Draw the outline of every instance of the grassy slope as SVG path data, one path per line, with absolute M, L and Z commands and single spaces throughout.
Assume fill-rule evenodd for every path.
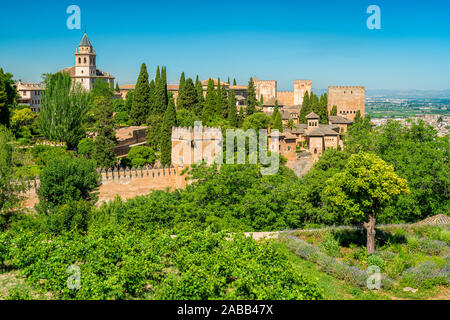
M 445 288 L 438 288 L 427 290 L 422 289 L 415 293 L 405 292 L 401 288 L 397 288 L 387 291 L 380 290 L 378 291 L 364 290 L 358 287 L 349 284 L 342 280 L 337 279 L 319 270 L 318 266 L 315 264 L 299 257 L 289 250 L 286 245 L 280 242 L 274 242 L 274 246 L 281 251 L 286 253 L 290 260 L 294 263 L 297 268 L 299 273 L 305 274 L 309 277 L 317 279 L 319 285 L 324 291 L 324 299 L 329 300 L 376 300 L 385 299 L 389 300 L 394 299 L 439 299 L 450 300 L 450 290 Z

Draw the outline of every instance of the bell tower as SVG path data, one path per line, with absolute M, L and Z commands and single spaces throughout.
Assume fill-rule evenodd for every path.
M 85 33 L 76 51 L 75 56 L 76 61 L 75 66 L 75 76 L 77 80 L 82 86 L 88 90 L 92 90 L 94 81 L 96 74 L 96 54 L 90 41 L 85 31 Z

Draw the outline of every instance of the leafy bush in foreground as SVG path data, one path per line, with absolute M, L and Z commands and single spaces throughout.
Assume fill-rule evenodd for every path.
M 298 273 L 285 255 L 274 249 L 269 241 L 257 242 L 242 235 L 227 240 L 224 233 L 215 234 L 209 231 L 197 231 L 187 230 L 174 237 L 163 231 L 135 232 L 110 224 L 102 228 L 91 230 L 84 236 L 77 233 L 68 233 L 58 236 L 53 236 L 28 232 L 20 233 L 8 240 L 9 251 L 8 256 L 13 267 L 21 269 L 29 281 L 36 287 L 53 293 L 56 299 L 125 299 L 131 297 L 157 299 L 321 299 L 322 293 L 315 282 Z M 78 290 L 70 290 L 67 286 L 67 281 L 70 275 L 66 270 L 71 264 L 80 267 L 81 285 Z

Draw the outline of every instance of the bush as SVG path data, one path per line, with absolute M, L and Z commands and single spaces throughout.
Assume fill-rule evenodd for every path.
M 378 266 L 383 273 L 386 269 L 386 263 L 380 255 L 376 253 L 369 255 L 367 259 L 367 266 Z
M 329 233 L 326 233 L 322 242 L 319 246 L 320 249 L 329 255 L 333 257 L 338 257 L 340 254 L 340 247 L 338 241 L 334 238 L 332 234 L 328 232 Z
M 441 268 L 433 261 L 425 261 L 414 267 L 407 269 L 402 275 L 401 281 L 403 285 L 412 287 L 431 288 L 438 285 L 449 285 L 450 281 L 450 271 L 448 261 L 446 265 Z
M 65 232 L 86 232 L 88 228 L 88 223 L 92 209 L 92 204 L 88 202 L 82 201 L 70 201 L 69 203 L 65 204 L 58 208 L 53 210 L 46 216 L 45 223 L 45 227 L 46 231 L 55 234 L 61 234 Z
M 39 205 L 40 209 L 44 211 L 52 207 L 61 205 L 73 201 L 86 200 L 95 203 L 97 199 L 97 195 L 93 192 L 100 186 L 100 175 L 96 169 L 95 161 L 79 158 L 59 157 L 50 160 L 42 171 L 40 178 L 40 186 L 38 190 L 38 194 L 40 202 Z
M 173 299 L 317 299 L 322 298 L 322 290 L 318 288 L 317 283 L 300 274 L 284 253 L 276 250 L 269 241 L 256 242 L 253 238 L 237 235 L 228 241 L 225 233 L 216 234 L 209 231 L 193 231 L 189 229 L 179 232 L 175 238 L 171 238 L 168 231 L 134 232 L 112 224 L 108 224 L 101 227 L 92 229 L 84 236 L 77 233 L 64 233 L 58 236 L 51 236 L 45 233 L 35 234 L 28 232 L 18 233 L 10 242 L 12 266 L 22 269 L 30 282 L 41 290 L 51 291 L 57 299 L 125 299 L 134 298 Z M 71 290 L 67 288 L 67 268 L 72 265 L 79 266 L 81 285 L 79 289 Z
M 141 167 L 147 164 L 154 164 L 156 157 L 154 150 L 152 148 L 144 146 L 136 146 L 131 148 L 129 152 L 127 157 L 131 165 L 136 168 Z
M 95 144 L 93 139 L 89 138 L 85 138 L 79 141 L 78 146 L 77 145 L 78 154 L 86 158 L 91 158 L 95 148 Z

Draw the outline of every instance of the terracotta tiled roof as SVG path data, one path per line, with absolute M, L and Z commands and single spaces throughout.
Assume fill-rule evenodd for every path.
M 135 85 L 133 84 L 125 84 L 127 85 L 122 85 L 119 87 L 120 89 L 129 90 L 133 90 L 135 89 Z

